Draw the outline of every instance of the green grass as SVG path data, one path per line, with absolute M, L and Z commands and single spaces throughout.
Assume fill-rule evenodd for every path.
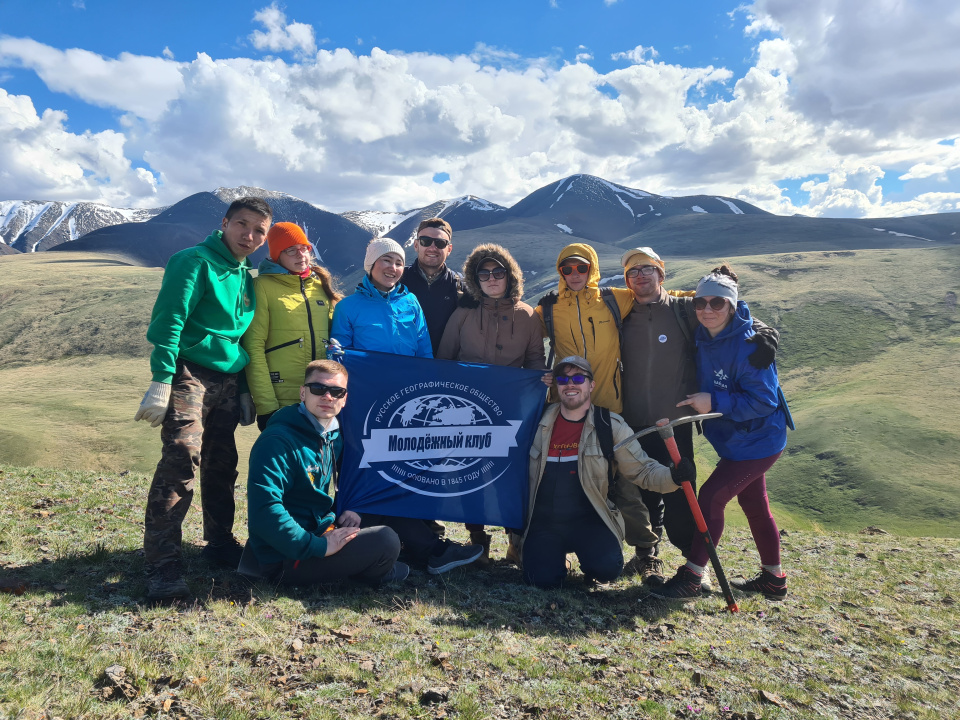
M 783 540 L 783 561 L 790 578 L 790 597 L 781 604 L 740 596 L 740 614 L 730 615 L 719 597 L 710 595 L 682 608 L 650 601 L 634 577 L 592 589 L 575 573 L 566 589 L 545 592 L 522 586 L 517 569 L 498 561 L 489 570 L 465 569 L 439 578 L 416 572 L 401 586 L 373 592 L 347 583 L 319 589 L 285 589 L 249 584 L 235 574 L 210 569 L 198 557 L 200 509 L 191 510 L 185 524 L 186 568 L 194 600 L 183 605 L 152 607 L 142 605 L 141 517 L 147 477 L 0 466 L 4 493 L 0 503 L 0 580 L 23 587 L 24 594 L 0 593 L 0 718 L 30 717 L 355 718 L 675 718 L 846 718 L 910 717 L 933 720 L 960 714 L 955 682 L 960 620 L 955 603 L 960 541 L 789 529 Z M 730 576 L 753 573 L 757 554 L 747 532 L 731 526 L 721 542 L 720 555 Z M 122 664 L 135 699 L 106 698 L 101 686 L 105 669 Z M 444 701 L 422 705 L 425 690 L 443 688 Z M 493 554 L 502 558 L 506 541 L 497 534 Z M 669 569 L 681 561 L 674 549 L 665 550 Z M 760 700 L 759 691 L 770 693 L 779 706 Z M 447 525 L 456 538 L 466 537 L 462 527 Z

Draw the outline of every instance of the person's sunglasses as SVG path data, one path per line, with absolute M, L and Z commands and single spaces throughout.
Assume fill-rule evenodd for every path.
M 321 383 L 313 382 L 315 383 L 305 383 L 305 385 L 313 395 L 320 396 L 329 393 L 332 398 L 337 399 L 343 398 L 347 394 L 347 389 L 343 387 L 328 385 Z
M 626 277 L 632 279 L 636 278 L 639 275 L 652 276 L 658 272 L 658 267 L 651 265 L 634 267 L 626 271 Z
M 439 250 L 443 250 L 449 245 L 449 241 L 445 239 L 440 239 L 420 235 L 417 239 L 422 247 L 429 247 L 434 244 Z
M 724 309 L 727 302 L 727 298 L 718 297 L 714 297 L 709 300 L 709 304 L 706 299 L 701 297 L 702 298 L 695 298 L 693 302 L 696 311 L 701 311 L 705 309 L 708 304 L 713 311 L 718 312 Z
M 576 385 L 581 385 L 589 379 L 588 376 L 581 374 L 576 374 L 571 376 L 561 375 L 554 376 L 558 385 L 565 385 L 569 383 L 572 383 Z
M 506 268 L 494 268 L 492 269 L 477 270 L 477 276 L 478 280 L 483 282 L 488 281 L 492 277 L 496 280 L 503 280 L 506 276 Z
M 577 265 L 566 265 L 561 267 L 560 270 L 563 275 L 568 276 L 574 273 L 575 270 L 579 274 L 584 274 L 588 273 L 590 266 L 586 264 L 579 264 Z

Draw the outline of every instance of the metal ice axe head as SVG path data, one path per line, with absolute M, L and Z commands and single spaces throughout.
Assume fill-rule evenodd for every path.
M 673 428 L 678 425 L 721 417 L 723 413 L 706 413 L 704 414 L 681 417 L 662 424 L 658 424 L 639 431 L 623 441 L 615 445 L 614 451 L 624 446 L 628 443 L 640 437 L 657 431 L 663 439 L 673 438 L 674 434 Z

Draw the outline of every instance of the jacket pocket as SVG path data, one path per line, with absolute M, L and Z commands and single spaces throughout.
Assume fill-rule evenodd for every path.
M 245 365 L 248 357 L 239 345 L 239 339 L 228 338 L 214 333 L 210 333 L 197 343 L 180 350 L 180 356 L 214 370 L 222 372 L 235 372 Z
M 303 338 L 302 337 L 265 349 L 263 354 L 266 354 L 298 343 L 302 346 L 303 342 Z

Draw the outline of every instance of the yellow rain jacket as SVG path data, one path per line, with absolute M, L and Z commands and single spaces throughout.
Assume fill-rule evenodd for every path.
M 329 328 L 332 312 L 330 301 L 318 277 L 311 275 L 304 279 L 289 273 L 277 264 L 265 259 L 261 264 L 254 285 L 257 302 L 253 320 L 242 340 L 242 345 L 251 358 L 246 370 L 248 385 L 259 416 L 300 401 L 299 389 L 304 380 L 306 365 L 314 359 L 325 359 Z
M 554 350 L 554 362 L 570 355 L 578 355 L 588 359 L 593 369 L 596 386 L 591 399 L 594 404 L 604 407 L 618 414 L 622 412 L 622 386 L 619 336 L 615 320 L 601 297 L 599 286 L 600 276 L 596 252 L 588 244 L 576 243 L 563 248 L 557 260 L 557 271 L 559 276 L 558 299 L 553 308 L 553 323 L 556 346 Z M 568 288 L 564 276 L 559 272 L 560 262 L 571 256 L 581 256 L 591 261 L 588 283 L 582 290 L 575 292 Z M 626 288 L 611 288 L 621 312 L 621 319 L 633 309 L 634 297 L 632 291 Z M 535 310 L 543 323 L 543 306 L 538 306 Z M 555 388 L 550 391 L 550 400 L 556 402 L 557 398 Z

